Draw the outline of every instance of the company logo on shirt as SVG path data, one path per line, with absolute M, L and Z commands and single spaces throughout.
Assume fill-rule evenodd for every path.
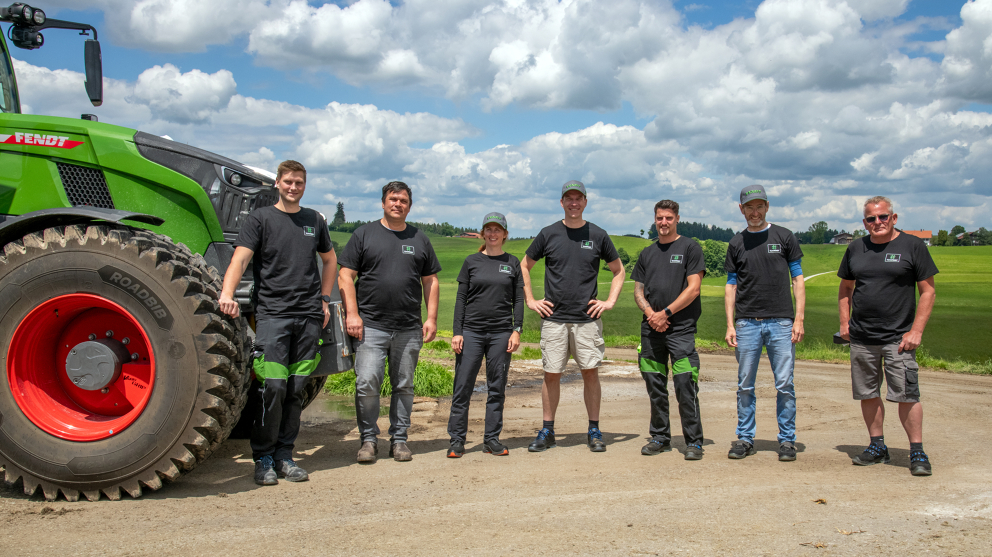
M 410 246 L 404 245 L 402 247 L 402 253 L 405 254 L 410 255 L 414 255 L 415 253 L 414 246 Z
M 593 249 L 593 242 L 588 240 L 586 241 L 582 241 L 581 244 L 581 248 L 584 249 Z
M 303 227 L 304 235 L 307 236 L 315 236 L 315 228 L 310 226 L 305 226 Z
M 512 274 L 512 270 L 510 266 L 505 264 L 501 264 L 499 267 L 499 272 L 501 273 Z
M 901 254 L 896 254 L 886 253 L 884 261 L 887 263 L 900 262 L 901 260 Z
M 670 259 L 670 263 L 681 264 L 683 263 L 683 255 L 672 255 Z
M 779 244 L 767 244 L 767 249 L 768 253 L 781 253 L 781 245 Z

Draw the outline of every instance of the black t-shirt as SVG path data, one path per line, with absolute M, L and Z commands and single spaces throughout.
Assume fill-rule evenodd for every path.
M 580 323 L 594 321 L 587 313 L 589 302 L 598 296 L 597 280 L 601 261 L 612 262 L 618 259 L 618 254 L 609 236 L 603 229 L 589 222 L 578 228 L 567 228 L 561 220 L 540 231 L 526 251 L 526 255 L 532 260 L 537 261 L 546 257 L 545 286 L 545 299 L 553 303 L 553 314 L 546 318 L 552 322 L 569 323 Z
M 912 328 L 916 309 L 916 285 L 939 272 L 925 244 L 921 239 L 901 232 L 897 237 L 885 244 L 873 244 L 868 236 L 852 241 L 845 253 L 838 271 L 838 275 L 842 280 L 855 280 L 850 325 L 851 340 L 866 345 L 880 345 L 900 342 L 903 335 Z
M 507 253 L 497 256 L 489 256 L 481 252 L 470 255 L 465 259 L 457 280 L 459 284 L 454 316 L 453 331 L 454 335 L 462 335 L 463 328 L 476 332 L 505 332 L 522 326 L 524 301 L 520 262 L 515 256 Z
M 699 244 L 692 239 L 681 236 L 673 242 L 666 244 L 655 242 L 641 251 L 632 273 L 633 280 L 644 285 L 645 298 L 653 310 L 661 311 L 675 301 L 688 286 L 687 277 L 705 271 L 705 256 Z M 701 314 L 701 301 L 698 295 L 690 304 L 669 318 L 670 326 L 665 333 L 659 333 L 648 326 L 646 316 L 642 318 L 642 333 L 658 335 L 672 333 L 695 332 L 697 322 Z
M 327 253 L 333 249 L 325 219 L 317 212 L 306 207 L 295 213 L 286 213 L 271 205 L 253 210 L 245 222 L 234 245 L 247 248 L 253 251 L 253 276 L 257 298 L 256 314 L 260 317 L 304 316 L 322 319 L 321 284 L 317 263 L 316 252 Z
M 789 263 L 801 259 L 803 253 L 792 231 L 771 223 L 766 230 L 759 232 L 741 231 L 729 241 L 724 270 L 737 274 L 737 288 L 735 308 L 736 318 L 743 319 L 787 318 L 794 319 L 794 311 L 791 292 L 791 278 Z
M 426 235 L 413 226 L 407 225 L 405 230 L 399 232 L 388 229 L 377 220 L 357 228 L 340 255 L 338 261 L 341 266 L 356 271 L 358 276 L 356 287 L 359 314 L 366 326 L 385 331 L 398 331 L 422 328 L 421 313 L 421 301 L 423 297 L 422 277 L 437 274 L 441 268 L 432 246 Z

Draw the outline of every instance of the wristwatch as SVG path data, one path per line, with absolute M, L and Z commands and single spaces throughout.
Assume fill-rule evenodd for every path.
M 322 295 L 321 297 L 322 301 L 329 304 L 331 301 L 331 300 L 330 296 L 326 295 Z
M 669 318 L 673 315 L 673 313 L 667 306 L 663 311 L 666 313 Z
M 515 332 L 520 333 L 522 332 L 522 328 L 520 327 L 514 327 L 513 330 Z

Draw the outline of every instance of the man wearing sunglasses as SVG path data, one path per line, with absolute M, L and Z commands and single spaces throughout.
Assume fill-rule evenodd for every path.
M 931 465 L 922 445 L 922 410 L 918 380 L 918 367 L 915 356 L 935 300 L 934 276 L 938 270 L 923 240 L 896 230 L 897 217 L 890 199 L 879 196 L 867 199 L 863 206 L 864 224 L 870 235 L 854 241 L 849 245 L 838 271 L 841 282 L 839 289 L 840 335 L 851 342 L 852 387 L 854 399 L 861 401 L 862 414 L 869 431 L 870 444 L 862 454 L 852 459 L 854 464 L 863 466 L 890 462 L 883 435 L 884 407 L 880 397 L 880 387 L 883 376 L 887 387 L 887 401 L 898 403 L 900 419 L 910 441 L 910 472 L 916 476 L 932 475 Z M 918 305 L 915 300 L 917 287 L 920 293 Z

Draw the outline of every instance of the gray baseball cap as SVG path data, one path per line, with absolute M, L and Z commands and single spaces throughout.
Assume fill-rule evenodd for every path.
M 561 193 L 562 197 L 569 191 L 574 190 L 578 191 L 584 195 L 582 196 L 586 196 L 586 190 L 584 185 L 581 181 L 572 180 L 565 183 L 562 187 L 562 191 Z
M 740 193 L 740 204 L 743 205 L 752 200 L 759 199 L 768 201 L 768 199 L 763 186 L 757 184 L 748 186 L 742 189 Z
M 480 229 L 485 227 L 488 223 L 495 223 L 501 226 L 504 230 L 508 230 L 508 227 L 506 219 L 504 215 L 498 212 L 491 212 L 484 217 L 482 225 Z

